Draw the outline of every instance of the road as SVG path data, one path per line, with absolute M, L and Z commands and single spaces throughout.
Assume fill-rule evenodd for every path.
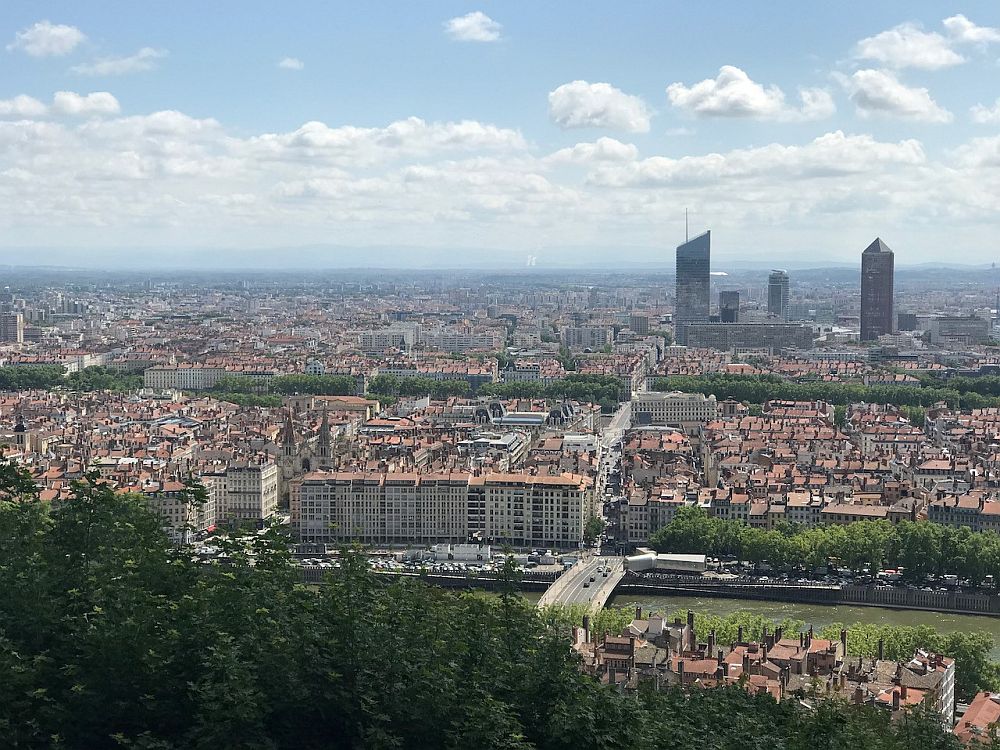
M 567 605 L 574 604 L 588 604 L 594 611 L 602 609 L 624 574 L 622 558 L 614 556 L 598 556 L 589 558 L 578 563 L 560 577 L 545 593 L 538 602 L 539 607 L 555 604 Z M 610 571 L 607 577 L 602 576 L 601 569 L 609 567 Z

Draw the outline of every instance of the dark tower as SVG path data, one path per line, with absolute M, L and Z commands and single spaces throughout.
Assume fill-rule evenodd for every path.
M 740 294 L 738 290 L 724 290 L 719 292 L 719 304 L 720 322 L 725 323 L 735 323 L 739 322 Z
M 880 238 L 876 238 L 864 251 L 862 255 L 861 284 L 861 310 L 860 321 L 862 342 L 875 341 L 879 336 L 893 332 L 894 254 Z
M 675 334 L 676 342 L 681 345 L 687 345 L 687 324 L 709 322 L 710 298 L 710 230 L 704 233 L 686 242 L 676 248 L 676 296 L 674 316 Z
M 787 272 L 783 270 L 772 270 L 768 279 L 768 314 L 784 321 L 788 321 L 789 285 L 789 277 Z
M 288 457 L 295 455 L 296 445 L 296 435 L 290 410 L 286 410 L 284 424 L 280 436 L 283 456 Z

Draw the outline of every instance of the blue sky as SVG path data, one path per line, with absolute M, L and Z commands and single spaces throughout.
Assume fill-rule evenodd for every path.
M 944 242 L 950 259 L 973 263 L 996 260 L 1000 209 L 1000 7 L 995 3 L 690 3 L 268 3 L 258 2 L 84 3 L 8 2 L 0 12 L 0 199 L 9 209 L 0 216 L 0 260 L 18 263 L 24 247 L 44 248 L 52 262 L 136 262 L 135 247 L 148 262 L 166 262 L 160 249 L 318 246 L 311 263 L 357 266 L 357 248 L 402 248 L 415 265 L 453 251 L 462 262 L 564 264 L 570 262 L 671 260 L 689 207 L 694 227 L 712 227 L 717 257 L 851 259 L 878 233 L 906 263 L 939 259 Z

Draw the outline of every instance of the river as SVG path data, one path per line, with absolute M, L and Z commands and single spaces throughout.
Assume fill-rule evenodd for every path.
M 667 597 L 628 594 L 614 596 L 608 606 L 633 608 L 641 605 L 644 611 L 655 611 L 666 614 L 681 610 L 689 610 L 701 613 L 722 616 L 741 610 L 748 610 L 779 622 L 785 619 L 799 620 L 818 628 L 834 623 L 853 624 L 928 625 L 943 633 L 978 630 L 989 632 L 994 637 L 993 659 L 1000 661 L 1000 618 L 976 615 L 965 615 L 920 611 L 844 605 L 825 605 L 699 597 Z

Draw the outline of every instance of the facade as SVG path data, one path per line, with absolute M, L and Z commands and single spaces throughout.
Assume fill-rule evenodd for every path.
M 152 482 L 141 487 L 141 493 L 146 500 L 148 508 L 162 517 L 165 531 L 173 543 L 188 544 L 196 533 L 209 531 L 216 523 L 216 495 L 209 487 L 208 498 L 204 503 L 196 504 L 190 500 L 184 483 L 176 481 Z
M 676 342 L 681 345 L 688 345 L 688 325 L 694 323 L 704 323 L 709 320 L 710 304 L 710 230 L 676 247 L 676 286 L 674 320 Z
M 635 423 L 639 425 L 674 426 L 686 427 L 699 424 L 704 424 L 717 418 L 718 410 L 715 396 L 696 393 L 671 392 L 667 393 L 650 391 L 635 394 L 632 403 L 632 412 Z
M 411 473 L 312 472 L 294 486 L 291 504 L 291 523 L 303 542 L 329 542 L 353 540 L 364 543 L 463 541 L 471 537 L 522 546 L 577 547 L 583 540 L 583 529 L 591 501 L 589 484 L 576 475 L 544 476 L 521 473 L 477 476 L 464 473 L 423 474 Z
M 862 342 L 875 341 L 882 335 L 893 333 L 894 313 L 893 297 L 894 291 L 894 253 L 877 237 L 862 253 L 860 334 Z
M 772 270 L 769 275 L 768 282 L 768 314 L 782 321 L 787 321 L 789 317 L 789 277 L 787 272 L 783 270 Z
M 720 322 L 725 323 L 739 323 L 740 293 L 736 290 L 725 290 L 719 292 L 719 304 Z
M 23 343 L 24 339 L 24 318 L 22 313 L 18 312 L 5 312 L 0 314 L 0 342 L 5 343 Z
M 562 345 L 570 349 L 583 349 L 600 350 L 612 343 L 612 331 L 609 327 L 595 326 L 564 326 L 560 333 Z
M 252 523 L 258 525 L 274 516 L 278 510 L 279 485 L 279 469 L 271 459 L 261 459 L 231 464 L 224 470 L 203 475 L 205 483 L 214 499 L 215 514 L 218 522 Z
M 687 331 L 689 347 L 706 348 L 724 351 L 749 350 L 810 349 L 813 345 L 814 338 L 812 326 L 793 323 L 699 323 L 689 325 Z
M 985 343 L 991 337 L 991 324 L 989 320 L 973 316 L 936 316 L 928 319 L 926 327 L 932 345 L 954 345 L 965 346 Z
M 648 315 L 636 314 L 629 315 L 629 327 L 635 334 L 643 336 L 648 335 L 650 328 L 650 320 Z

